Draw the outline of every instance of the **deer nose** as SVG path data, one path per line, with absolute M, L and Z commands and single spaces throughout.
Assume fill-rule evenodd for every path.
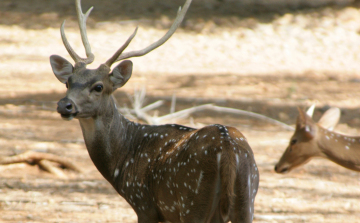
M 63 115 L 69 115 L 75 112 L 73 112 L 74 105 L 73 101 L 68 98 L 64 98 L 60 100 L 57 104 L 58 104 L 57 111 L 59 113 Z
M 72 104 L 71 103 L 67 103 L 65 107 L 65 109 L 69 112 L 73 111 L 72 110 Z

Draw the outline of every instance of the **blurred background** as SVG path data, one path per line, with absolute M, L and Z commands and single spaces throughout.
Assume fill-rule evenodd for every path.
M 120 105 L 131 107 L 129 96 L 137 89 L 146 88 L 146 104 L 164 99 L 165 104 L 152 114 L 168 114 L 172 96 L 176 95 L 176 111 L 207 103 L 259 113 L 294 126 L 298 107 L 305 109 L 313 103 L 317 105 L 314 116 L 315 121 L 329 108 L 335 106 L 341 108 L 341 120 L 336 130 L 349 135 L 359 135 L 360 123 L 360 2 L 347 0 L 194 0 L 182 24 L 171 39 L 162 46 L 145 56 L 133 59 L 134 69 L 132 77 L 126 86 L 114 93 Z M 0 221 L 9 222 L 136 222 L 136 217 L 131 208 L 101 177 L 89 159 L 77 121 L 64 122 L 56 112 L 56 102 L 64 96 L 66 88 L 53 75 L 49 62 L 49 55 L 57 54 L 72 61 L 62 44 L 59 28 L 62 21 L 66 19 L 65 32 L 74 50 L 84 57 L 84 49 L 81 42 L 73 0 L 1 0 L 0 8 L 0 157 L 32 150 L 52 153 L 73 159 L 85 170 L 82 174 L 67 172 L 69 179 L 60 179 L 33 166 L 0 167 Z M 292 132 L 263 121 L 245 116 L 225 114 L 212 111 L 193 113 L 191 118 L 177 122 L 198 127 L 214 123 L 236 126 L 244 133 L 254 151 L 261 177 L 260 188 L 255 205 L 255 222 L 358 222 L 360 210 L 360 174 L 346 169 L 326 160 L 317 159 L 285 175 L 276 174 L 273 170 L 275 164 L 285 149 Z M 178 9 L 185 2 L 178 0 L 82 0 L 83 11 L 95 6 L 87 22 L 88 36 L 96 61 L 87 67 L 95 68 L 106 61 L 122 44 L 138 25 L 140 30 L 127 50 L 142 49 L 161 37 L 171 25 Z

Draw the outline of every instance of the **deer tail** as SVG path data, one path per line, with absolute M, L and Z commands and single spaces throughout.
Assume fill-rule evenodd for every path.
M 229 214 L 234 201 L 235 193 L 234 189 L 235 185 L 236 175 L 236 159 L 235 154 L 231 151 L 226 151 L 226 150 L 221 154 L 220 163 L 220 179 L 221 184 L 220 207 L 220 211 L 221 215 L 224 220 L 229 218 Z

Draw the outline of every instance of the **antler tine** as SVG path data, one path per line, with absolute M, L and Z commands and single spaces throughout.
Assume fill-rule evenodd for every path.
M 183 20 L 184 17 L 190 5 L 192 0 L 186 0 L 186 1 L 182 9 L 181 10 L 181 6 L 178 11 L 177 16 L 174 22 L 166 34 L 160 39 L 154 43 L 145 48 L 141 50 L 128 52 L 120 55 L 115 62 L 133 57 L 137 57 L 142 56 L 150 52 L 163 44 L 172 36 Z
M 72 48 L 69 43 L 66 37 L 64 30 L 65 20 L 64 20 L 60 28 L 61 37 L 64 45 L 66 49 L 75 62 L 78 62 L 80 58 Z
M 135 30 L 133 33 L 127 40 L 118 50 L 112 57 L 105 62 L 105 66 L 106 65 L 110 68 L 113 63 L 116 62 L 117 59 L 130 43 L 135 36 L 137 32 L 138 28 L 137 26 Z
M 94 54 L 92 54 L 90 45 L 87 37 L 86 26 L 86 21 L 93 8 L 92 6 L 84 15 L 81 8 L 81 0 L 75 0 L 77 14 L 78 18 L 78 22 L 81 36 L 83 44 L 85 48 L 87 58 L 81 58 L 72 48 L 66 38 L 64 30 L 65 20 L 62 24 L 60 29 L 61 33 L 62 40 L 64 44 L 65 47 L 72 58 L 74 59 L 75 63 L 80 62 L 84 62 L 85 64 L 89 64 L 93 62 L 95 57 L 94 58 Z
M 81 6 L 81 0 L 76 0 L 76 7 L 78 18 L 82 41 L 85 48 L 86 54 L 88 58 L 92 56 L 93 56 L 89 42 L 87 36 L 86 25 L 86 21 L 91 12 L 93 8 L 91 6 L 85 14 L 83 14 Z M 88 63 L 94 62 L 92 61 L 94 60 L 93 58 L 91 62 Z

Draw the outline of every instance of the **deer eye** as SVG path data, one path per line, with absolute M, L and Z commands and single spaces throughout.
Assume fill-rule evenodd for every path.
M 290 145 L 293 145 L 297 143 L 297 139 L 293 139 L 290 141 Z
M 101 92 L 103 90 L 103 86 L 100 84 L 96 85 L 93 89 L 94 90 L 97 92 Z

